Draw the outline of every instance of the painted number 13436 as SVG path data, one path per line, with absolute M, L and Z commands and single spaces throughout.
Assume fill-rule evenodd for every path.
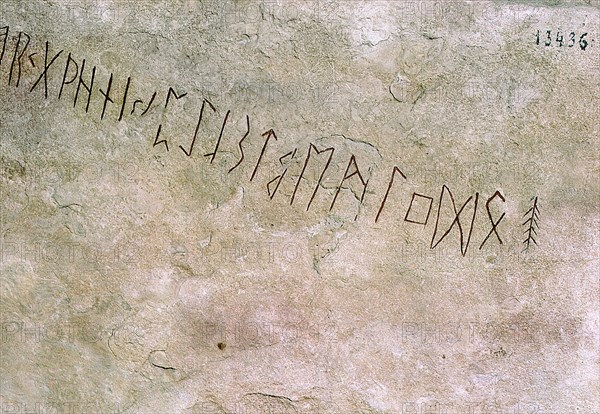
M 553 43 L 559 47 L 573 47 L 577 43 L 582 50 L 586 50 L 589 44 L 586 38 L 588 34 L 587 31 L 579 36 L 578 37 L 574 31 L 563 35 L 559 30 L 554 33 L 552 30 L 545 30 L 545 36 L 543 31 L 537 30 L 536 37 L 536 45 L 552 46 Z

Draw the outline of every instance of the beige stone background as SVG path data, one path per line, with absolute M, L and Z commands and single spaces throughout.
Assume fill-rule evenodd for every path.
M 0 11 L 0 159 L 1 167 L 0 413 L 348 413 L 591 414 L 600 412 L 599 245 L 598 179 L 600 6 L 597 1 L 274 1 L 0 1 Z M 414 192 L 432 198 L 430 216 L 424 225 L 405 220 Z M 344 181 L 333 209 L 329 209 L 352 154 L 367 185 L 363 200 L 358 173 Z M 74 62 L 66 73 L 68 82 L 86 61 L 76 105 L 77 77 L 58 98 L 69 54 Z M 304 175 L 300 174 L 311 145 L 336 149 L 320 184 L 328 153 L 313 153 Z M 527 218 L 536 196 L 535 243 L 524 244 Z M 497 231 L 479 248 L 492 227 L 485 204 L 497 190 L 506 200 L 492 199 L 489 206 L 494 222 L 504 213 Z M 189 148 L 203 100 L 208 100 L 191 157 L 178 147 Z M 428 199 L 418 196 L 408 218 L 425 218 Z M 265 185 L 289 168 L 272 200 Z M 398 170 L 381 216 L 375 221 L 395 166 Z M 267 145 L 254 179 L 250 181 L 270 128 L 277 134 Z M 43 76 L 47 41 L 49 62 L 62 50 L 47 72 L 47 99 Z M 111 73 L 114 81 L 103 120 L 102 110 Z M 87 91 L 94 67 L 95 77 L 87 113 Z M 165 105 L 169 88 L 183 96 Z M 240 158 L 239 143 L 243 137 L 244 162 L 230 172 Z M 168 145 L 154 144 L 158 126 Z M 209 156 L 222 131 L 220 145 L 212 163 Z M 453 209 L 445 184 L 457 203 Z M 293 158 L 278 159 L 296 148 Z M 129 77 L 128 101 L 122 102 Z

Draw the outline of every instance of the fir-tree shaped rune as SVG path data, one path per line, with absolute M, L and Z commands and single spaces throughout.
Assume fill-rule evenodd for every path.
M 533 197 L 533 204 L 529 210 L 522 217 L 528 217 L 526 221 L 521 225 L 526 226 L 526 230 L 523 232 L 528 236 L 523 242 L 525 245 L 524 251 L 530 250 L 529 249 L 531 242 L 537 245 L 537 242 L 534 236 L 534 234 L 537 238 L 537 230 L 539 227 L 539 218 L 538 197 Z

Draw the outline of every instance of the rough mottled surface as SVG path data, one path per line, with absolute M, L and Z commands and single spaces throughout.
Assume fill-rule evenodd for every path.
M 598 1 L 493 2 L 429 1 L 110 1 L 1 1 L 0 6 L 0 198 L 1 250 L 0 413 L 344 413 L 597 414 L 600 410 L 599 164 L 600 6 Z

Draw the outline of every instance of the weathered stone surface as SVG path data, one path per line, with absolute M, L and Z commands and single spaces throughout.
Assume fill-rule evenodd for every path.
M 574 413 L 600 413 L 599 214 L 598 210 L 600 34 L 600 4 L 596 1 L 499 2 L 471 1 L 127 1 L 1 1 L 0 6 L 0 162 L 1 166 L 0 413 L 60 412 L 191 413 Z

